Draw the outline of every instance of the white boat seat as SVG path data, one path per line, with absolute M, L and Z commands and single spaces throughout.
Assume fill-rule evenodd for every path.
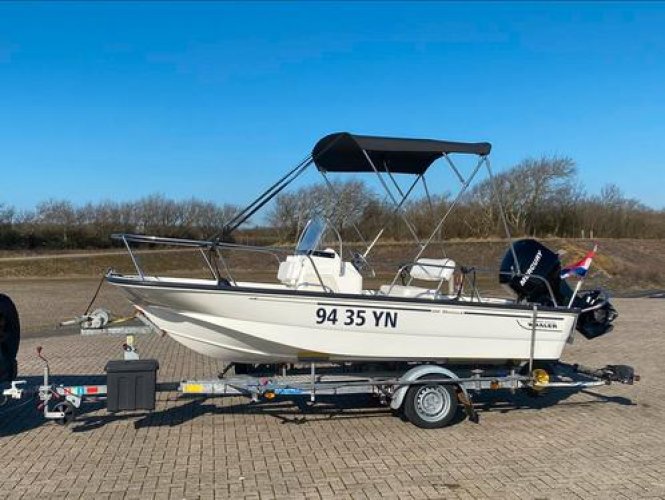
M 442 259 L 422 258 L 417 260 L 410 270 L 410 275 L 412 279 L 416 279 L 424 281 L 432 281 L 439 282 L 439 287 L 436 289 L 430 289 L 416 286 L 394 285 L 384 285 L 380 287 L 379 292 L 380 294 L 398 297 L 435 299 L 441 297 L 441 283 L 445 281 L 449 281 L 449 294 L 452 294 L 453 279 L 456 263 L 451 259 L 446 258 Z
M 454 274 L 456 264 L 454 260 L 446 258 L 442 259 L 420 258 L 416 262 L 410 269 L 410 275 L 412 278 L 426 281 L 450 281 Z
M 398 297 L 415 298 L 420 298 L 435 299 L 438 295 L 436 290 L 416 286 L 392 285 L 392 289 L 390 285 L 382 285 L 380 288 L 380 294 Z

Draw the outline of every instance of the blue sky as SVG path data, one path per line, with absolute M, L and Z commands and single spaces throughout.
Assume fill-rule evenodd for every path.
M 128 200 L 156 192 L 178 199 L 192 196 L 219 202 L 244 203 L 302 157 L 326 133 L 344 130 L 358 133 L 493 142 L 493 163 L 499 171 L 527 156 L 562 153 L 577 160 L 581 182 L 594 194 L 607 182 L 617 183 L 625 193 L 659 209 L 665 207 L 661 184 L 665 182 L 665 164 L 660 151 L 665 132 L 665 3 L 424 3 L 377 2 L 163 3 L 154 2 L 0 3 L 0 167 L 3 177 L 0 201 L 25 210 L 48 198 L 66 198 L 78 203 L 105 199 Z

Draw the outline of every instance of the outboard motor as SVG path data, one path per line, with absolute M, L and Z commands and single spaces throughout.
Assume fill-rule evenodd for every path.
M 0 383 L 13 381 L 17 375 L 17 363 L 16 359 L 20 341 L 20 325 L 17 310 L 14 304 L 10 298 L 4 294 L 0 294 Z
M 513 291 L 517 296 L 518 302 L 528 302 L 553 307 L 552 295 L 559 306 L 567 306 L 572 296 L 573 292 L 566 282 L 561 279 L 561 263 L 558 255 L 534 239 L 523 239 L 513 243 L 515 257 L 509 247 L 501 262 L 499 282 Z M 573 302 L 572 307 L 581 309 L 582 313 L 578 317 L 577 328 L 587 339 L 595 338 L 612 330 L 612 323 L 619 315 L 601 290 L 579 291 Z M 516 273 L 518 268 L 515 264 L 516 257 L 521 274 Z

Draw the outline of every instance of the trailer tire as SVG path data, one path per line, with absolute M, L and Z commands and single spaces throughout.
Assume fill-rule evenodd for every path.
M 9 297 L 0 293 L 0 307 L 1 325 L 2 331 L 0 331 L 0 382 L 10 382 L 16 378 L 17 374 L 17 366 L 16 357 L 18 352 L 20 341 L 20 325 L 18 313 L 15 305 Z
M 458 402 L 455 387 L 451 384 L 431 383 L 433 384 L 415 384 L 408 388 L 403 406 L 404 414 L 409 421 L 418 427 L 427 429 L 442 428 L 449 424 L 456 414 L 458 409 Z M 441 375 L 435 374 L 428 374 L 417 380 L 436 379 L 441 379 Z

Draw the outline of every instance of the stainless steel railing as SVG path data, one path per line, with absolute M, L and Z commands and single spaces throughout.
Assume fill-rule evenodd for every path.
M 506 272 L 498 271 L 499 275 L 515 277 L 524 277 L 533 278 L 543 283 L 547 290 L 550 298 L 554 307 L 559 307 L 553 290 L 548 280 L 542 275 L 517 272 Z M 417 261 L 410 262 L 401 264 L 391 283 L 388 293 L 389 295 L 397 281 L 404 271 L 415 266 L 422 266 L 443 269 L 456 269 L 455 265 L 440 265 L 428 263 L 420 263 Z M 474 273 L 479 272 L 483 274 L 496 274 L 496 270 L 480 268 L 471 268 L 470 271 Z M 472 282 L 472 290 L 471 297 L 475 296 L 482 300 L 474 278 Z M 438 293 L 445 279 L 441 279 L 434 293 Z M 414 279 L 411 276 L 409 283 Z
M 217 261 L 206 256 L 206 250 L 215 254 L 224 267 L 229 282 L 237 284 L 228 265 L 221 252 L 225 250 L 273 255 L 278 265 L 283 261 L 279 256 L 293 255 L 293 250 L 276 247 L 263 247 L 208 240 L 197 240 L 122 233 L 111 235 L 112 239 L 122 241 L 140 278 L 145 281 L 146 276 L 140 262 L 139 256 L 134 253 L 130 243 L 164 245 L 198 249 L 212 276 L 216 281 L 221 282 L 222 277 L 217 265 Z M 422 264 L 414 261 L 401 264 L 390 285 L 388 295 L 392 291 L 397 281 L 405 270 L 417 265 L 443 269 L 456 269 L 453 265 Z M 557 300 L 549 282 L 541 275 L 512 272 L 498 272 L 499 275 L 533 278 L 544 283 L 554 307 L 559 307 Z M 330 287 L 326 286 L 314 260 L 310 254 L 300 254 L 308 258 L 322 289 L 329 293 L 335 293 Z M 471 297 L 476 296 L 478 300 L 482 300 L 474 278 L 472 282 L 472 290 Z M 471 268 L 470 272 L 480 272 L 484 274 L 495 274 L 496 270 L 477 268 Z M 440 279 L 435 293 L 439 293 L 444 279 Z
M 237 284 L 221 252 L 222 250 L 239 251 L 267 254 L 272 255 L 278 264 L 282 263 L 281 256 L 294 254 L 291 250 L 277 247 L 261 247 L 209 240 L 197 240 L 122 233 L 110 235 L 113 240 L 122 241 L 129 254 L 133 264 L 140 278 L 145 281 L 146 276 L 140 262 L 139 256 L 134 253 L 130 243 L 164 245 L 199 249 L 200 253 L 212 275 L 213 279 L 220 282 L 222 278 L 215 261 L 206 256 L 205 250 L 214 251 L 223 265 L 231 283 Z M 308 258 L 323 290 L 333 294 L 333 290 L 325 285 L 315 262 L 310 254 L 301 254 Z

